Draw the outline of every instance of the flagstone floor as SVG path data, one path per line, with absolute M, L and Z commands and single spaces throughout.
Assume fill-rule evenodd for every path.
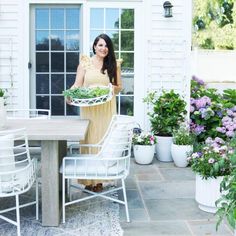
M 126 181 L 126 185 L 131 222 L 127 224 L 124 206 L 120 206 L 120 222 L 124 232 L 124 236 L 212 236 L 228 236 L 233 235 L 233 232 L 225 222 L 219 228 L 218 232 L 215 231 L 216 217 L 212 214 L 206 213 L 200 210 L 197 205 L 194 198 L 195 186 L 195 176 L 190 168 L 176 168 L 173 163 L 167 163 L 159 162 L 155 157 L 152 164 L 148 165 L 139 165 L 135 163 L 134 158 L 131 158 L 131 167 L 130 174 Z M 40 228 L 38 236 L 72 235 L 70 229 L 66 230 L 61 228 L 53 228 Z M 10 235 L 7 230 L 5 222 L 0 220 L 0 236 Z M 32 236 L 35 235 L 33 229 L 37 223 L 33 218 L 34 226 L 27 220 L 21 223 L 29 222 L 27 229 L 32 231 Z M 80 233 L 83 231 L 77 231 L 77 236 L 88 236 Z M 22 213 L 30 214 L 22 209 Z M 111 234 L 106 234 L 106 236 L 114 236 Z M 120 199 L 122 194 L 118 193 Z M 8 224 L 11 229 L 13 226 Z M 65 234 L 61 234 L 62 230 Z M 76 224 L 79 225 L 78 221 Z
M 215 228 L 217 218 L 212 214 L 204 212 L 198 208 L 198 206 L 194 198 L 195 190 L 195 176 L 190 168 L 178 168 L 172 163 L 167 163 L 159 162 L 155 157 L 152 165 L 139 165 L 135 163 L 134 158 L 131 158 L 131 171 L 129 176 L 126 181 L 127 185 L 127 191 L 130 215 L 132 220 L 130 224 L 126 222 L 124 206 L 120 206 L 120 217 L 121 225 L 124 231 L 124 236 L 165 236 L 220 236 L 228 236 L 233 235 L 233 232 L 225 222 L 221 225 L 217 232 Z

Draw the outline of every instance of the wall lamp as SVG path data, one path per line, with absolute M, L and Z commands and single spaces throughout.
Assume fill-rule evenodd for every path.
M 173 4 L 172 6 L 171 2 L 167 1 L 165 1 L 163 5 L 164 11 L 164 17 L 172 17 L 172 10 Z

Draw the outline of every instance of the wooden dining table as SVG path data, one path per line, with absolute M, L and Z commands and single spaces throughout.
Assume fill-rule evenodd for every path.
M 41 141 L 41 175 L 42 207 L 42 226 L 57 226 L 60 224 L 61 208 L 60 200 L 61 180 L 61 176 L 59 173 L 59 169 L 62 159 L 67 153 L 67 141 L 84 140 L 88 129 L 89 121 L 77 118 L 53 119 L 7 119 L 5 129 L 17 129 L 25 127 L 26 129 L 29 141 L 33 140 Z

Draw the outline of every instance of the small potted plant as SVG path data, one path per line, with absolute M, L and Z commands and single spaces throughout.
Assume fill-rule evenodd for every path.
M 145 133 L 146 132 L 140 132 L 142 133 L 137 133 L 133 135 L 133 139 L 132 139 L 134 155 L 135 161 L 139 164 L 149 164 L 152 162 L 155 150 L 155 144 L 157 143 L 157 139 L 156 138 L 153 134 L 149 132 Z
M 199 205 L 200 209 L 207 212 L 214 213 L 218 210 L 215 205 L 216 200 L 220 198 L 220 184 L 223 179 L 223 177 L 230 174 L 232 170 L 232 164 L 229 158 L 230 154 L 233 150 L 223 139 L 218 137 L 214 139 L 208 137 L 205 143 L 198 151 L 193 153 L 188 157 L 188 161 L 191 166 L 192 170 L 196 173 L 196 185 L 195 198 Z
M 171 145 L 171 154 L 175 164 L 178 167 L 185 167 L 188 165 L 187 158 L 192 152 L 193 150 L 194 137 L 192 133 L 189 131 L 189 127 L 185 124 L 182 124 L 179 129 L 173 131 L 173 141 Z
M 1 87 L 0 90 L 0 129 L 4 128 L 5 127 L 6 119 L 6 111 L 4 106 L 5 104 L 4 97 L 5 93 L 5 89 L 4 91 Z
M 161 95 L 159 97 L 156 91 L 149 93 L 145 99 L 144 97 L 144 102 L 151 105 L 153 111 L 147 112 L 150 119 L 152 132 L 157 136 L 158 143 L 156 146 L 157 158 L 161 161 L 166 162 L 173 161 L 170 150 L 171 148 L 173 130 L 178 129 L 180 123 L 184 121 L 187 113 L 186 108 L 186 103 L 184 99 L 177 93 L 173 90 L 167 91 L 163 90 Z

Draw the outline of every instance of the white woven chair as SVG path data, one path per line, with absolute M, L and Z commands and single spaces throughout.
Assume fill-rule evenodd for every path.
M 30 157 L 28 146 L 28 141 L 25 129 L 20 129 L 18 130 L 12 130 L 0 131 L 0 198 L 3 198 L 15 196 L 15 207 L 11 207 L 6 209 L 0 210 L 0 218 L 8 222 L 17 226 L 17 235 L 20 236 L 20 214 L 19 210 L 20 208 L 36 204 L 36 219 L 38 219 L 38 183 L 36 174 L 37 168 L 37 162 L 34 158 L 33 161 Z M 33 185 L 34 181 L 36 181 L 36 193 L 35 200 L 24 204 L 19 205 L 19 195 L 24 193 L 28 191 Z M 8 212 L 16 209 L 16 221 L 13 220 L 1 214 Z M 23 142 L 20 146 L 15 144 L 19 140 L 23 140 Z
M 125 185 L 125 180 L 129 173 L 130 163 L 131 145 L 132 141 L 133 117 L 117 115 L 113 117 L 108 129 L 102 140 L 97 144 L 88 144 L 80 145 L 81 147 L 98 148 L 101 150 L 96 154 L 82 154 L 75 156 L 68 156 L 63 158 L 63 162 L 60 171 L 63 175 L 62 192 L 62 209 L 63 223 L 65 223 L 65 207 L 69 205 L 90 199 L 96 197 L 100 197 L 114 201 L 125 205 L 127 220 L 128 223 L 130 220 L 129 216 Z M 109 180 L 121 180 L 122 184 L 120 187 L 115 187 L 102 192 L 93 192 L 83 188 L 79 187 L 82 191 L 92 195 L 86 197 L 71 201 L 71 197 L 67 203 L 65 197 L 65 189 L 66 179 L 68 184 L 67 189 L 70 194 L 71 180 L 73 179 L 87 179 L 94 180 L 92 179 Z M 106 195 L 121 189 L 123 190 L 124 201 Z

